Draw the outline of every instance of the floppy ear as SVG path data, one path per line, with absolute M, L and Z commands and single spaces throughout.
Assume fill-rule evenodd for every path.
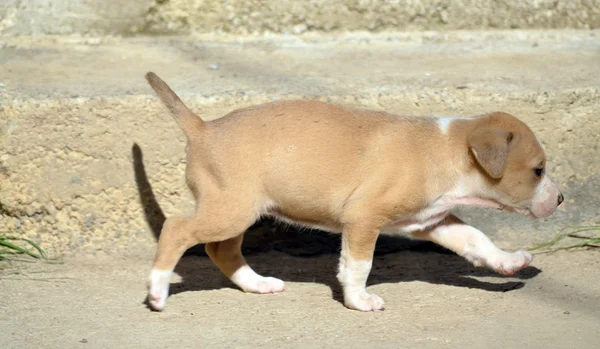
M 490 177 L 497 179 L 502 177 L 506 166 L 508 154 L 509 146 L 513 139 L 513 133 L 499 128 L 478 128 L 469 136 L 468 141 L 469 148 L 479 164 L 487 173 Z

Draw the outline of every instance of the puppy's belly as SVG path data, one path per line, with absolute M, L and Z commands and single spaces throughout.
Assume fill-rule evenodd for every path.
M 445 211 L 437 212 L 437 210 L 424 210 L 407 218 L 403 218 L 392 221 L 381 229 L 381 233 L 386 234 L 404 234 L 418 231 L 425 230 L 438 224 L 444 220 L 449 215 L 450 211 Z M 272 217 L 289 224 L 298 225 L 310 228 L 317 229 L 333 233 L 340 233 L 342 229 L 341 225 L 334 222 L 323 220 L 316 220 L 309 218 L 304 218 L 288 214 L 283 212 L 277 208 L 268 210 L 267 214 Z
M 429 215 L 421 213 L 407 219 L 402 219 L 396 220 L 387 225 L 382 228 L 381 232 L 389 234 L 408 233 L 425 230 L 430 228 L 438 224 L 444 220 L 448 215 L 450 211 L 441 211 L 443 212 L 434 213 L 433 215 Z
M 325 219 L 320 219 L 318 220 L 313 218 L 303 217 L 299 215 L 295 215 L 284 212 L 277 208 L 272 208 L 267 211 L 267 215 L 289 224 L 302 226 L 314 229 L 316 229 L 333 233 L 339 233 L 343 230 L 340 225 Z

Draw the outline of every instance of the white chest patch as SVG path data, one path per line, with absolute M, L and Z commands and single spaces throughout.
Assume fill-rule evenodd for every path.
M 436 224 L 444 220 L 449 213 L 452 207 L 444 205 L 440 205 L 438 206 L 431 206 L 408 218 L 400 219 L 389 224 L 381 230 L 383 231 L 381 232 L 394 234 L 397 233 L 408 233 L 423 230 Z
M 466 205 L 487 206 L 496 207 L 495 204 L 489 202 L 489 200 L 478 199 L 474 197 L 470 197 L 476 190 L 478 183 L 477 179 L 463 177 L 458 182 L 453 189 L 429 204 L 429 205 L 411 216 L 399 219 L 384 227 L 382 231 L 389 233 L 408 233 L 423 230 L 433 226 L 444 220 L 451 212 L 453 208 L 459 205 Z

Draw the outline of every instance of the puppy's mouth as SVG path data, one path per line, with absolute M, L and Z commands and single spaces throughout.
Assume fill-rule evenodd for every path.
M 503 204 L 498 201 L 493 199 L 474 197 L 467 197 L 463 198 L 454 199 L 452 203 L 460 205 L 476 206 L 492 208 L 518 214 L 529 217 L 535 219 L 539 218 L 532 212 L 531 208 L 523 207 L 517 207 Z
M 513 207 L 505 205 L 500 204 L 500 209 L 501 209 L 508 212 L 515 213 L 532 218 L 533 219 L 537 219 L 538 217 L 528 208 L 517 207 Z

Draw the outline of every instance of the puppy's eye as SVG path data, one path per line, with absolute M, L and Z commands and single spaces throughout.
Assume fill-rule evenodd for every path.
M 544 168 L 542 167 L 540 168 L 538 168 L 534 169 L 535 173 L 537 177 L 541 177 L 542 176 L 544 172 Z

